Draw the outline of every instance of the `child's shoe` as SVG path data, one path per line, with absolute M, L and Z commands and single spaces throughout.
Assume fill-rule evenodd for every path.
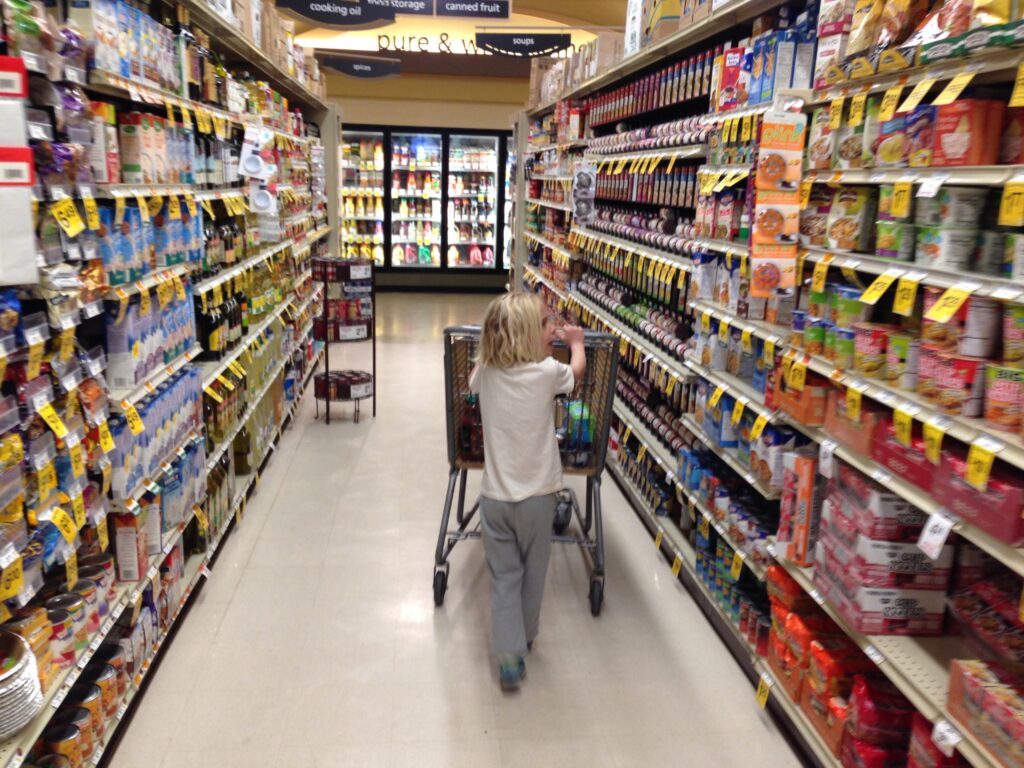
M 515 657 L 500 661 L 499 673 L 499 677 L 502 690 L 508 692 L 514 691 L 519 689 L 521 681 L 525 676 L 525 661 L 521 658 Z

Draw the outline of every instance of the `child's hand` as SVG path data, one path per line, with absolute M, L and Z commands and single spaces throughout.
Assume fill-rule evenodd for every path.
M 559 337 L 566 345 L 571 347 L 584 342 L 584 332 L 581 327 L 568 325 L 558 330 Z

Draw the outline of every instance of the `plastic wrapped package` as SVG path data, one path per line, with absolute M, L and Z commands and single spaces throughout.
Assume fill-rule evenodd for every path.
M 904 749 L 909 741 L 912 718 L 915 710 L 903 694 L 888 680 L 858 674 L 854 679 L 850 702 L 851 706 L 848 733 L 857 741 L 880 746 L 896 746 Z

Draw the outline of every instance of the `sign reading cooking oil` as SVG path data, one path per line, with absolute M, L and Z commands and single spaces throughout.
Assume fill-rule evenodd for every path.
M 508 19 L 511 11 L 511 0 L 277 0 L 277 7 L 325 26 L 349 28 L 393 22 L 396 14 L 408 15 L 458 17 L 485 19 Z

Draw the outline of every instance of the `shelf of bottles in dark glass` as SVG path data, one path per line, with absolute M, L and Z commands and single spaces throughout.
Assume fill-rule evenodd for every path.
M 549 56 L 572 46 L 571 34 L 489 33 L 476 33 L 476 43 L 477 47 L 497 55 L 517 57 L 532 57 Z
M 379 59 L 360 57 L 326 56 L 320 58 L 321 67 L 326 67 L 345 75 L 361 78 L 371 79 L 398 76 L 401 72 L 401 62 L 396 59 Z

